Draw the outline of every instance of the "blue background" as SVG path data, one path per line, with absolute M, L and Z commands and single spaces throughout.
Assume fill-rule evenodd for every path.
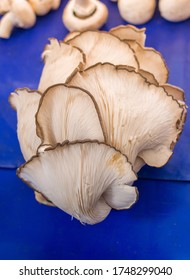
M 190 173 L 189 169 L 190 163 L 190 128 L 188 115 L 183 134 L 175 148 L 173 157 L 167 165 L 159 169 L 147 167 L 143 168 L 139 175 L 140 179 L 134 184 L 139 187 L 140 199 L 129 211 L 112 211 L 106 220 L 94 226 L 82 225 L 75 219 L 71 221 L 71 217 L 55 207 L 47 207 L 39 204 L 35 201 L 33 191 L 24 184 L 16 176 L 16 169 L 23 161 L 16 135 L 16 113 L 10 107 L 8 100 L 9 94 L 17 88 L 26 87 L 33 89 L 37 88 L 43 66 L 41 54 L 50 37 L 55 37 L 61 40 L 68 32 L 62 24 L 62 11 L 67 1 L 62 1 L 60 8 L 43 17 L 38 17 L 36 25 L 31 29 L 27 30 L 15 29 L 9 40 L 0 39 L 0 179 L 0 259 L 190 259 Z M 179 23 L 170 23 L 161 18 L 158 9 L 152 20 L 144 25 L 147 29 L 147 35 L 146 46 L 153 47 L 162 53 L 170 70 L 169 82 L 184 89 L 186 94 L 187 105 L 190 100 L 189 92 L 190 86 L 190 20 Z M 109 10 L 109 19 L 102 29 L 107 30 L 117 25 L 126 24 L 121 18 L 118 12 L 117 4 L 108 0 L 104 0 Z

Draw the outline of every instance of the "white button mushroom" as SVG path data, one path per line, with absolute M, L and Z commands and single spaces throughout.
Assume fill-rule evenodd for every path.
M 52 0 L 30 0 L 27 2 L 29 2 L 33 9 L 36 14 L 40 16 L 47 14 L 51 9 L 52 7 Z
M 176 22 L 185 20 L 189 18 L 190 16 L 190 1 L 188 0 L 182 0 L 178 1 L 172 0 L 160 0 L 159 3 L 159 9 L 162 17 L 169 21 L 171 21 Z
M 63 22 L 68 29 L 68 30 L 73 31 L 83 31 L 89 29 L 94 29 L 92 30 L 98 29 L 106 22 L 108 15 L 108 10 L 106 6 L 104 4 L 97 0 L 70 0 L 67 5 L 63 12 Z
M 46 14 L 52 9 L 58 9 L 58 8 L 60 4 L 60 0 L 55 0 L 57 1 L 53 0 L 29 0 L 29 2 L 31 5 L 33 9 L 38 16 L 41 16 Z
M 1 0 L 0 3 L 0 14 L 3 14 L 9 11 L 11 6 L 11 0 Z
M 29 3 L 25 0 L 14 0 L 12 3 L 10 11 L 4 15 L 0 22 L 0 38 L 9 38 L 11 34 L 14 27 L 18 27 L 25 28 L 25 29 L 30 28 L 35 24 L 36 20 L 36 16 L 32 8 Z
M 52 9 L 56 10 L 57 9 L 59 8 L 61 1 L 62 0 L 52 0 Z
M 121 17 L 125 20 L 133 24 L 141 24 L 145 23 L 151 19 L 154 13 L 156 5 L 156 1 L 154 0 L 119 0 L 118 3 L 118 7 Z

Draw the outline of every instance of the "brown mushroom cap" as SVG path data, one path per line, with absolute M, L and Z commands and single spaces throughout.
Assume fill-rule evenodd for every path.
M 45 63 L 40 80 L 38 88 L 41 92 L 43 92 L 50 86 L 59 83 L 64 83 L 69 76 L 70 75 L 71 75 L 76 68 L 81 69 L 85 61 L 85 57 L 83 53 L 78 49 L 67 44 L 63 42 L 59 42 L 58 40 L 54 39 L 50 39 L 50 44 L 46 45 L 45 49 L 42 55 L 42 59 L 43 58 Z
M 37 126 L 37 134 L 41 139 L 43 145 L 56 145 L 56 143 L 61 143 L 67 140 L 72 141 L 90 139 L 104 141 L 104 138 L 98 114 L 97 112 L 98 108 L 93 99 L 90 95 L 79 88 L 68 87 L 62 84 L 51 86 L 44 94 L 41 99 L 38 111 L 36 116 Z
M 18 89 L 13 93 L 9 96 L 9 101 L 11 105 L 17 112 L 17 132 L 21 150 L 25 160 L 29 160 L 34 154 L 36 154 L 37 149 L 41 142 L 40 138 L 36 135 L 36 130 L 35 115 L 37 111 L 38 108 L 41 95 L 38 91 L 32 91 L 28 89 L 24 88 L 22 89 Z
M 97 63 L 102 62 L 108 62 L 112 63 L 116 65 L 127 65 L 132 66 L 136 68 L 139 66 L 134 53 L 130 46 L 121 41 L 120 39 L 113 35 L 105 32 L 95 31 L 85 31 L 76 36 L 72 39 L 67 42 L 71 45 L 80 48 L 84 52 L 86 56 L 86 60 L 85 69 Z
M 134 165 L 137 157 L 142 158 L 148 165 L 159 167 L 165 164 L 169 159 L 172 154 L 172 150 L 182 130 L 184 120 L 182 116 L 184 115 L 185 108 L 178 103 L 173 97 L 168 95 L 163 88 L 147 82 L 140 74 L 124 69 L 119 69 L 113 65 L 109 64 L 97 64 L 82 72 L 77 73 L 68 84 L 79 86 L 90 92 L 94 97 L 98 105 L 100 112 L 100 117 L 102 121 L 102 125 L 105 135 L 106 143 L 119 149 L 122 153 L 126 154 L 130 162 Z
M 83 223 L 94 224 L 103 221 L 109 213 L 111 208 L 106 202 L 104 198 L 104 194 L 107 189 L 113 190 L 118 187 L 118 193 L 122 185 L 127 184 L 131 185 L 136 178 L 131 166 L 126 157 L 113 148 L 102 143 L 94 142 L 89 142 L 79 143 L 66 143 L 47 150 L 34 157 L 29 161 L 18 169 L 18 176 L 29 185 L 48 199 L 55 205 L 72 216 L 78 219 Z M 129 192 L 131 199 L 130 204 L 136 201 L 136 197 Z M 128 205 L 130 199 L 126 196 Z M 119 204 L 120 207 L 120 200 L 118 196 Z M 135 187 L 133 192 L 136 193 Z

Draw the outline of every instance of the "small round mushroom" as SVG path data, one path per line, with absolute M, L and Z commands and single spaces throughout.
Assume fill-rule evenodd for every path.
M 134 24 L 143 24 L 149 21 L 153 16 L 155 10 L 156 4 L 156 0 L 118 0 L 118 7 L 121 17 L 128 22 Z
M 104 4 L 98 0 L 70 0 L 65 8 L 63 12 L 63 22 L 68 29 L 68 30 L 73 31 L 95 30 L 100 28 L 106 21 L 108 16 L 108 10 L 105 4 Z
M 0 14 L 3 14 L 9 11 L 11 7 L 11 0 L 1 0 L 0 3 Z
M 0 22 L 0 38 L 3 38 L 8 39 L 10 36 L 14 27 L 20 27 L 25 29 L 30 28 L 35 24 L 36 20 L 36 16 L 32 8 L 29 3 L 25 0 L 14 0 L 12 3 L 10 11 L 3 16 Z
M 28 0 L 36 14 L 39 16 L 42 16 L 46 14 L 52 9 L 58 9 L 58 8 L 60 4 L 60 0 Z
M 52 0 L 52 9 L 56 10 L 57 9 L 59 8 L 61 1 L 62 0 Z
M 28 0 L 28 1 L 32 7 L 35 13 L 39 16 L 45 15 L 46 14 L 51 10 L 52 6 L 52 0 Z
M 159 9 L 162 17 L 169 21 L 176 22 L 182 21 L 188 19 L 190 16 L 190 1 L 188 0 L 160 0 L 159 3 Z

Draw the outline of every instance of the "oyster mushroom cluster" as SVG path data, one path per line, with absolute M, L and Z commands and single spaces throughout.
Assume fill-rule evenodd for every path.
M 93 224 L 100 222 L 106 218 L 112 208 L 117 210 L 130 208 L 137 200 L 138 196 L 137 188 L 133 184 L 137 179 L 137 174 L 141 167 L 146 164 L 156 167 L 160 167 L 167 163 L 173 153 L 174 147 L 183 129 L 186 112 L 183 90 L 167 83 L 168 71 L 166 64 L 161 54 L 152 48 L 145 47 L 145 29 L 139 29 L 128 25 L 115 27 L 108 32 L 102 31 L 89 31 L 69 33 L 64 40 L 60 42 L 52 38 L 42 54 L 45 63 L 39 83 L 38 90 L 18 89 L 10 95 L 9 100 L 13 108 L 17 111 L 18 124 L 17 131 L 21 149 L 26 162 L 17 171 L 17 175 L 25 182 L 34 189 L 36 198 L 39 202 L 49 205 L 54 205 L 84 223 Z

